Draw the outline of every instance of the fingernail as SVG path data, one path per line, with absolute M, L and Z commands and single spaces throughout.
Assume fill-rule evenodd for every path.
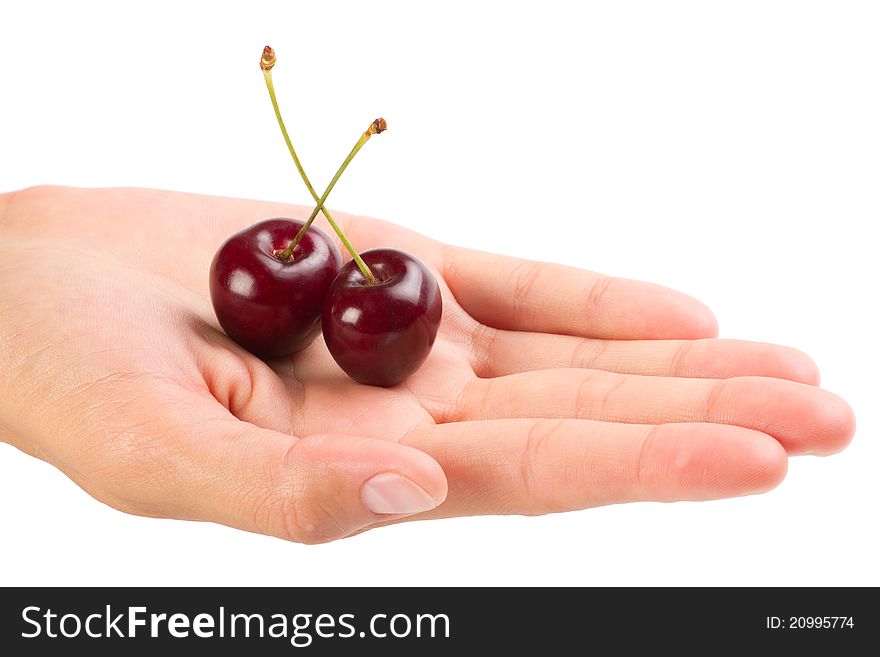
M 374 514 L 403 515 L 409 515 L 430 510 L 437 506 L 437 502 L 423 489 L 411 480 L 403 476 L 393 473 L 383 473 L 373 477 L 364 484 L 362 491 L 362 499 L 365 507 Z

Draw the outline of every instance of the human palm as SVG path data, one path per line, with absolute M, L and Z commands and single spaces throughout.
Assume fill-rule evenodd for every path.
M 816 366 L 802 353 L 786 347 L 716 339 L 712 313 L 690 298 L 658 286 L 446 246 L 396 226 L 371 219 L 338 215 L 356 246 L 393 246 L 412 252 L 436 272 L 443 293 L 444 315 L 434 348 L 424 366 L 398 387 L 378 388 L 356 384 L 337 367 L 320 338 L 299 354 L 265 363 L 233 344 L 218 328 L 207 293 L 208 264 L 222 240 L 243 227 L 272 216 L 304 217 L 306 208 L 148 190 L 37 188 L 0 197 L 0 438 L 54 464 L 95 497 L 118 508 L 143 515 L 207 520 L 305 542 L 332 540 L 399 519 L 494 513 L 545 513 L 634 500 L 707 499 L 760 492 L 776 486 L 786 472 L 787 454 L 834 452 L 846 445 L 855 429 L 851 411 L 844 401 L 818 388 Z

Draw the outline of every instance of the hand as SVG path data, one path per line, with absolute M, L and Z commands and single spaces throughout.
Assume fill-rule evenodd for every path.
M 305 209 L 268 203 L 134 189 L 93 190 L 37 188 L 0 196 L 0 438 L 53 464 L 97 499 L 132 514 L 211 521 L 303 542 L 328 541 L 401 519 L 500 513 L 540 514 L 636 500 L 700 500 L 764 492 L 783 480 L 789 454 L 827 454 L 845 447 L 854 432 L 854 419 L 846 402 L 818 388 L 818 372 L 808 356 L 787 347 L 717 339 L 712 313 L 694 299 L 657 286 L 443 245 L 394 225 L 366 218 L 337 215 L 357 247 L 395 246 L 417 255 L 437 273 L 444 296 L 444 317 L 434 349 L 425 365 L 401 386 L 388 390 L 355 384 L 338 369 L 320 339 L 298 355 L 266 364 L 238 347 L 218 329 L 207 294 L 208 265 L 221 242 L 235 231 L 270 216 L 305 216 Z

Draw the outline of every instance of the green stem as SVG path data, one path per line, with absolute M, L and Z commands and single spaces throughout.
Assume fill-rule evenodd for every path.
M 301 164 L 282 118 L 275 93 L 271 70 L 275 63 L 275 53 L 267 45 L 261 60 L 261 67 L 277 121 L 290 154 L 301 177 L 317 205 L 306 222 L 289 246 L 276 256 L 283 260 L 288 260 L 292 255 L 294 249 L 313 222 L 319 212 L 323 212 L 328 222 L 334 230 L 369 284 L 375 283 L 375 277 L 326 208 L 324 203 L 340 177 L 357 153 L 373 134 L 377 134 L 385 130 L 386 126 L 384 119 L 376 119 L 361 136 L 333 177 L 323 195 L 319 198 Z
M 294 249 L 311 225 L 340 177 L 357 153 L 369 139 L 372 135 L 368 132 L 364 132 L 361 136 L 333 177 L 320 199 L 316 199 L 318 204 L 313 210 L 309 218 L 297 234 L 292 242 L 278 257 L 285 260 L 290 258 Z M 374 283 L 375 279 L 372 273 L 347 238 L 344 233 L 329 213 L 324 209 L 325 216 L 343 244 L 350 254 L 369 283 Z
M 315 190 L 303 168 L 290 138 L 282 117 L 280 111 L 275 92 L 271 69 L 263 69 L 264 78 L 269 94 L 277 121 L 290 154 L 299 173 L 308 190 L 321 209 L 323 209 L 321 202 Z

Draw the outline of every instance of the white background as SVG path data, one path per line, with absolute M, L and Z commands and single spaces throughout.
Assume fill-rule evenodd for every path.
M 304 203 L 309 201 L 280 139 L 257 64 L 262 46 L 270 42 L 280 55 L 274 75 L 281 105 L 311 179 L 321 189 L 360 132 L 377 114 L 387 117 L 390 130 L 368 145 L 334 192 L 331 207 L 387 218 L 453 243 L 578 266 L 678 287 L 706 301 L 720 317 L 722 336 L 792 344 L 810 353 L 820 364 L 824 385 L 852 403 L 860 426 L 852 447 L 834 458 L 793 458 L 786 482 L 767 495 L 717 502 L 616 506 L 540 518 L 475 518 L 405 524 L 324 546 L 307 547 L 211 525 L 130 517 L 98 504 L 53 468 L 0 445 L 0 584 L 218 584 L 293 585 L 374 584 L 547 584 L 880 585 L 878 526 L 878 263 L 880 202 L 880 10 L 875 2 L 542 2 L 533 3 L 283 2 L 3 3 L 0 10 L 0 191 L 44 182 L 88 186 L 132 185 Z

